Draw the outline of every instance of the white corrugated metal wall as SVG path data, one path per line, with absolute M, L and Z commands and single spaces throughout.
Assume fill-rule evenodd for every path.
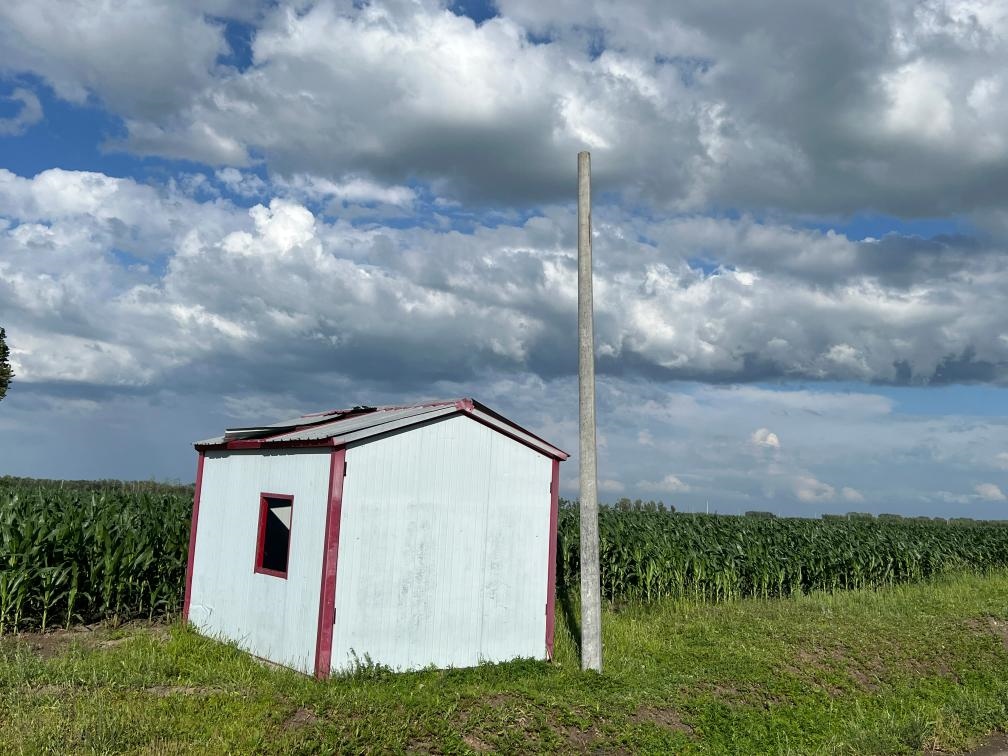
M 321 569 L 330 466 L 329 449 L 314 451 L 207 452 L 204 465 L 193 569 L 190 620 L 206 634 L 232 640 L 253 654 L 307 672 L 314 671 Z M 294 495 L 287 579 L 254 573 L 261 492 Z
M 467 417 L 454 417 L 347 449 L 337 572 L 332 665 L 337 670 L 348 667 L 354 655 L 399 669 L 459 666 L 524 657 L 544 658 L 552 460 Z

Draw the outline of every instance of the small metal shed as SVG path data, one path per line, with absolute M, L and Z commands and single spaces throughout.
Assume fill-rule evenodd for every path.
M 305 415 L 283 422 L 227 430 L 223 436 L 195 443 L 199 454 L 183 614 L 201 633 L 232 641 L 254 655 L 320 677 L 370 661 L 399 670 L 471 666 L 486 661 L 552 657 L 559 464 L 568 454 L 471 398 L 395 407 L 357 407 Z

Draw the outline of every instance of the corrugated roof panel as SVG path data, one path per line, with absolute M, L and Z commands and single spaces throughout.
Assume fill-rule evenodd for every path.
M 345 435 L 352 432 L 374 427 L 379 425 L 436 411 L 443 411 L 444 405 L 439 406 L 422 406 L 407 408 L 385 410 L 381 409 L 368 413 L 313 426 L 281 435 L 269 438 L 269 442 L 309 441 Z
M 217 445 L 224 444 L 227 440 L 225 436 L 219 436 L 195 442 L 194 446 L 198 448 L 204 446 L 213 446 Z
M 253 426 L 227 428 L 225 432 L 225 438 L 251 438 L 266 435 L 274 435 L 287 429 L 294 429 L 304 426 L 321 424 L 343 416 L 356 415 L 376 411 L 374 407 L 357 406 L 349 409 L 328 411 L 303 415 L 287 420 Z
M 344 429 L 339 436 L 332 437 L 333 444 L 346 444 L 403 428 L 415 425 L 444 416 L 458 414 L 459 410 L 453 406 L 430 407 L 428 411 L 394 418 L 389 418 L 387 422 L 352 431 Z

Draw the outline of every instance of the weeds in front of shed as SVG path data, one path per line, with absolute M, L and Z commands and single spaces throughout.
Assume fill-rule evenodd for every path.
M 347 668 L 334 673 L 333 678 L 344 679 L 350 678 L 364 680 L 386 679 L 397 673 L 389 666 L 375 662 L 366 652 L 362 658 L 351 648 L 349 652 L 351 659 Z

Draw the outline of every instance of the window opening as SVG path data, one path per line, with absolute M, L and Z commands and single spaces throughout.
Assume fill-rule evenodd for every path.
M 287 495 L 263 493 L 260 500 L 260 517 L 255 571 L 261 573 L 283 578 L 287 578 L 293 505 L 293 496 Z

